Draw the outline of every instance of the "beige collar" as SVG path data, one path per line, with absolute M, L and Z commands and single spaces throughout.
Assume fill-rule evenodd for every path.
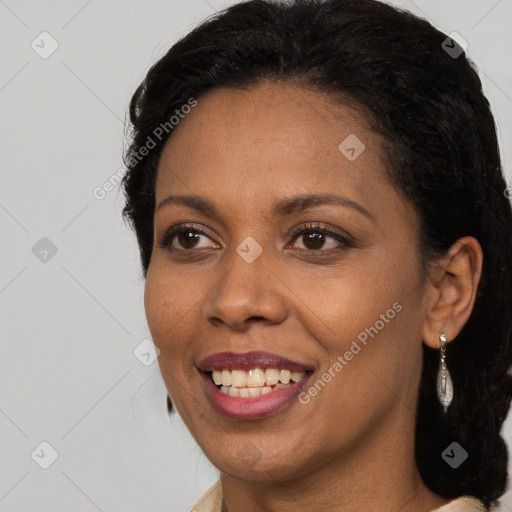
M 222 489 L 221 482 L 219 479 L 214 485 L 209 488 L 206 492 L 194 506 L 190 511 L 197 512 L 221 512 L 222 502 Z M 469 496 L 464 496 L 457 499 L 453 500 L 447 504 L 430 512 L 487 512 L 487 509 L 480 500 Z

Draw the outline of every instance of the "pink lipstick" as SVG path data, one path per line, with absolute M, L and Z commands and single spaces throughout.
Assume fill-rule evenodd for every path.
M 312 365 L 302 363 L 274 354 L 266 352 L 253 351 L 245 353 L 224 352 L 211 355 L 204 359 L 197 365 L 202 377 L 207 398 L 216 411 L 232 419 L 245 420 L 261 419 L 276 413 L 292 402 L 300 393 L 315 369 Z

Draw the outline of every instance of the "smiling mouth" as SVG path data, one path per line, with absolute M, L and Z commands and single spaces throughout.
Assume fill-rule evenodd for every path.
M 304 371 L 291 371 L 287 369 L 269 368 L 255 368 L 247 371 L 242 369 L 232 369 L 217 370 L 206 372 L 221 393 L 231 397 L 244 398 L 251 398 L 272 393 L 276 390 L 290 387 L 308 377 L 313 372 L 308 370 Z

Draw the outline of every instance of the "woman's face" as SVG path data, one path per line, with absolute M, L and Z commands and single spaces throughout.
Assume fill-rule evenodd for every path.
M 161 353 L 158 359 L 163 378 L 176 408 L 206 455 L 221 471 L 240 478 L 276 481 L 307 474 L 335 460 L 341 461 L 364 450 L 389 450 L 414 438 L 414 414 L 421 369 L 422 331 L 426 308 L 417 249 L 417 216 L 385 178 L 382 140 L 367 128 L 356 111 L 316 92 L 286 83 L 265 83 L 247 90 L 217 89 L 202 97 L 175 129 L 162 154 L 156 184 L 155 239 L 145 287 L 145 307 L 151 334 Z M 186 231 L 167 238 L 165 247 L 159 245 L 167 230 L 182 224 Z M 194 196 L 194 201 L 166 199 L 170 197 Z M 326 202 L 326 196 L 340 200 Z

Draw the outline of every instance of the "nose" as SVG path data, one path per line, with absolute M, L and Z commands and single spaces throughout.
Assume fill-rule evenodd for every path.
M 248 263 L 237 252 L 232 251 L 224 271 L 210 291 L 204 303 L 204 315 L 208 322 L 215 325 L 224 325 L 238 331 L 245 331 L 253 322 L 264 322 L 270 325 L 282 323 L 288 315 L 286 304 L 285 288 L 281 282 L 276 276 L 276 271 L 272 269 L 269 259 L 265 257 L 265 251 L 254 261 Z

